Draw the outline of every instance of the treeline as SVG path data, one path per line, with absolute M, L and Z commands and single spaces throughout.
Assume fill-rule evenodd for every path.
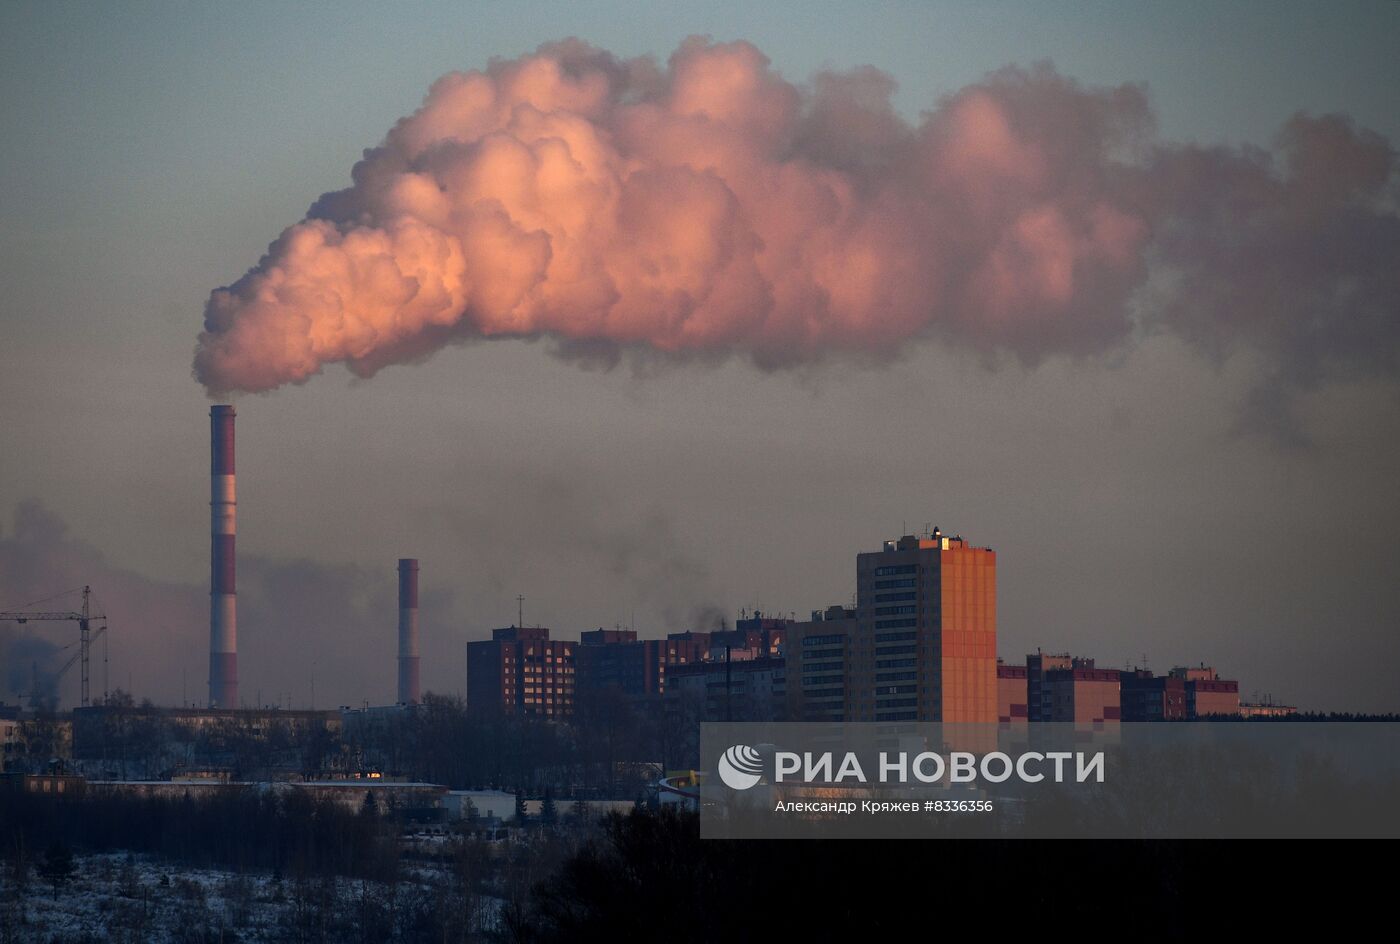
M 1400 721 L 1400 714 L 1383 714 L 1340 712 L 1299 712 L 1291 715 L 1272 716 L 1210 715 L 1200 720 L 1216 722 L 1284 722 L 1327 722 L 1350 723 L 1391 722 Z
M 206 797 L 136 797 L 96 792 L 70 796 L 41 795 L 15 790 L 0 798 L 0 853 L 13 864 L 37 861 L 35 857 L 56 845 L 85 852 L 126 851 L 149 854 L 187 866 L 278 873 L 299 877 L 344 876 L 381 880 L 393 877 L 399 856 L 395 823 L 371 810 L 354 812 L 334 802 L 297 791 L 276 794 L 251 788 L 222 791 Z
M 549 787 L 559 796 L 635 799 L 654 782 L 657 766 L 670 769 L 693 765 L 698 757 L 699 719 L 687 713 L 685 704 L 639 703 L 613 691 L 579 699 L 574 719 L 564 724 L 525 717 L 479 716 L 469 712 L 460 698 L 427 694 L 418 709 L 344 728 L 339 749 L 370 764 L 380 764 L 388 775 L 448 785 L 455 789 L 494 787 L 540 796 Z
M 180 770 L 227 772 L 234 780 L 323 779 L 373 771 L 392 777 L 443 784 L 455 789 L 498 788 L 541 796 L 547 787 L 560 796 L 634 800 L 654 782 L 657 769 L 693 766 L 698 756 L 699 718 L 690 702 L 638 702 L 613 690 L 579 698 L 573 719 L 559 723 L 534 718 L 473 714 L 460 698 L 430 694 L 414 710 L 346 712 L 340 729 L 308 717 L 273 719 L 237 716 L 195 726 L 152 707 L 127 706 L 83 718 L 74 732 L 74 753 L 90 776 L 119 779 L 167 779 Z M 36 744 L 52 725 L 47 718 L 32 720 Z

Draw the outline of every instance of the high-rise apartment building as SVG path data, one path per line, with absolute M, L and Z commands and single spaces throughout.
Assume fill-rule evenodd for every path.
M 479 713 L 532 716 L 550 719 L 568 718 L 574 712 L 576 653 L 579 644 L 571 641 L 549 639 L 549 629 L 540 627 L 512 627 L 493 630 L 492 640 L 468 642 L 467 693 L 468 708 Z
M 789 665 L 787 684 L 789 713 L 791 717 L 870 722 L 905 721 L 998 723 L 998 689 L 996 649 L 996 553 L 934 530 L 926 537 L 907 535 L 884 543 L 882 550 L 857 554 L 855 608 L 835 607 L 808 622 L 789 625 L 784 649 Z
M 847 697 L 853 651 L 859 625 L 855 610 L 834 605 L 824 611 L 815 611 L 809 621 L 791 624 L 786 631 L 785 650 L 787 666 L 786 689 L 788 718 L 795 721 L 846 721 L 849 713 Z
M 885 543 L 881 551 L 861 553 L 857 558 L 857 616 L 861 630 L 855 658 L 853 720 L 970 722 L 997 723 L 996 660 L 996 557 L 992 549 L 972 547 L 960 537 L 948 537 L 935 528 L 929 537 L 906 536 Z

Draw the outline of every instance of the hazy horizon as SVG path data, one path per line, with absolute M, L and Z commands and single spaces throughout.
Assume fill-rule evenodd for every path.
M 1306 710 L 1394 711 L 1400 613 L 1396 345 L 1400 298 L 1390 297 L 1363 329 L 1296 335 L 1258 333 L 1268 313 L 1198 326 L 1189 305 L 1168 322 L 1144 315 L 1150 278 L 1092 345 L 1050 344 L 1033 357 L 939 323 L 889 350 L 839 349 L 781 369 L 756 369 L 743 347 L 676 361 L 621 348 L 621 360 L 556 356 L 559 341 L 460 339 L 359 380 L 335 362 L 304 384 L 238 397 L 240 677 L 244 701 L 309 703 L 313 676 L 317 707 L 393 701 L 396 559 L 421 560 L 423 689 L 462 692 L 466 642 L 515 621 L 519 593 L 527 620 L 569 638 L 596 626 L 633 625 L 643 637 L 702 627 L 742 609 L 805 615 L 852 596 L 856 553 L 933 524 L 998 552 L 999 655 L 1013 663 L 1039 648 L 1095 657 L 1101 666 L 1210 664 L 1239 682 L 1242 700 L 1265 695 Z M 481 69 L 571 35 L 623 57 L 667 57 L 692 33 L 752 43 L 787 82 L 872 64 L 897 82 L 891 105 L 906 124 L 1004 66 L 1050 61 L 1057 73 L 1092 91 L 1145 82 L 1154 145 L 1237 155 L 1272 149 L 1294 115 L 1344 114 L 1382 139 L 1388 173 L 1366 242 L 1382 265 L 1394 242 L 1400 65 L 1388 51 L 1400 8 L 1382 3 L 1327 10 L 1308 5 L 997 7 L 660 7 L 627 13 L 540 4 L 527 19 L 512 4 L 468 10 L 433 4 L 329 13 L 270 5 L 230 11 L 152 4 L 120 10 L 18 4 L 0 12 L 0 238 L 4 245 L 0 332 L 0 609 L 89 582 L 111 613 L 111 684 L 163 702 L 203 702 L 208 664 L 208 405 L 190 367 L 210 291 L 234 283 L 323 195 L 350 186 L 350 169 L 451 70 Z M 74 629 L 0 626 L 0 701 L 27 687 L 30 661 L 67 659 Z M 1318 336 L 1344 338 L 1307 361 Z M 72 705 L 76 673 L 61 688 Z

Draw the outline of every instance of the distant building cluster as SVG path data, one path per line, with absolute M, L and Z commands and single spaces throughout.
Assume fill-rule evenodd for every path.
M 634 700 L 654 699 L 702 720 L 752 720 L 1017 723 L 1062 721 L 1086 724 L 1292 714 L 1293 707 L 1240 703 L 1238 681 L 1222 678 L 1209 666 L 1177 668 L 1160 677 L 1145 669 L 1099 669 L 1093 659 L 1037 652 L 1014 666 L 996 657 L 996 552 L 936 530 L 885 542 L 880 550 L 857 553 L 854 606 L 831 606 L 802 621 L 757 613 L 736 620 L 733 630 L 673 633 L 662 639 L 639 639 L 632 629 L 598 629 L 582 633 L 578 641 L 551 639 L 547 628 L 513 626 L 494 630 L 490 640 L 468 643 L 467 703 L 476 713 L 568 719 L 612 693 Z
M 998 721 L 1003 724 L 1034 722 L 1066 722 L 1099 726 L 1109 722 L 1193 720 L 1215 716 L 1238 716 L 1242 714 L 1237 681 L 1221 679 L 1211 666 L 1178 667 L 1161 676 L 1140 668 L 1119 670 L 1096 667 L 1094 659 L 1039 652 L 1027 656 L 1024 665 L 1011 665 L 998 660 Z
M 633 700 L 666 695 L 694 697 L 706 703 L 718 718 L 737 700 L 743 703 L 744 717 L 774 717 L 772 710 L 753 711 L 754 704 L 770 707 L 781 702 L 784 691 L 784 637 L 793 620 L 766 617 L 756 612 L 752 618 L 739 619 L 732 630 L 672 633 L 664 639 L 640 640 L 633 629 L 599 629 L 582 633 L 579 641 L 551 640 L 548 628 L 515 626 L 493 630 L 492 639 L 468 643 L 467 705 L 473 712 L 554 719 L 573 717 L 579 703 L 616 693 Z

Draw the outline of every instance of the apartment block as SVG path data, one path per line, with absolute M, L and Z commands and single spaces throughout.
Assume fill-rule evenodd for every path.
M 469 709 L 486 714 L 529 716 L 550 719 L 567 718 L 573 714 L 575 695 L 576 652 L 580 645 L 576 642 L 550 639 L 547 627 L 510 627 L 492 630 L 492 639 L 468 643 L 467 700 Z

